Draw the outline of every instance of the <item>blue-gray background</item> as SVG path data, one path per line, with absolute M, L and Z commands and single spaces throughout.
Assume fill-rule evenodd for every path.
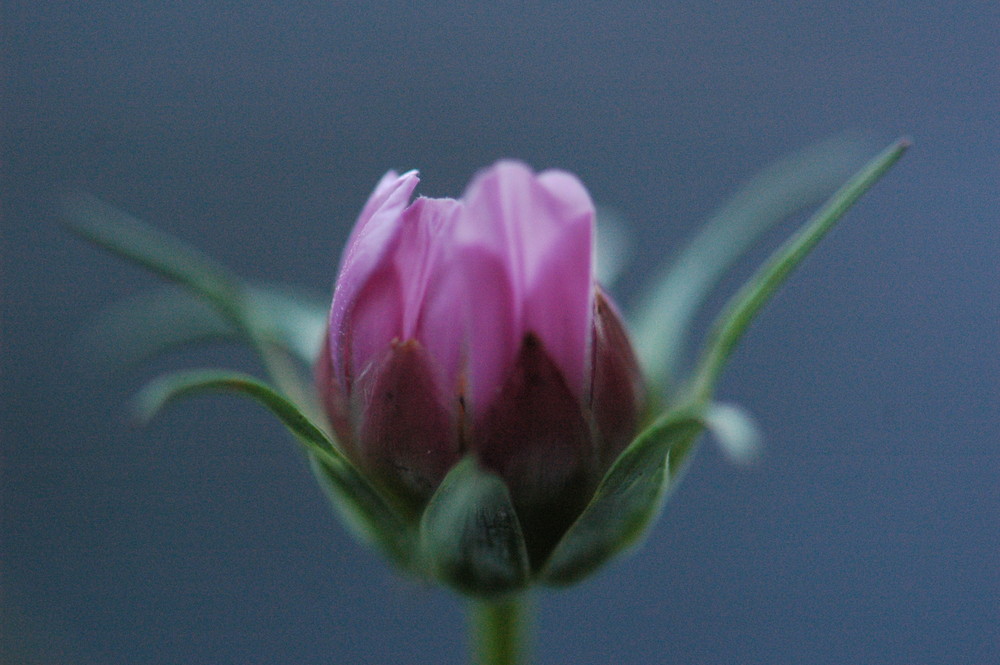
M 772 159 L 842 130 L 866 131 L 879 145 L 909 133 L 917 146 L 847 217 L 754 325 L 724 379 L 721 396 L 748 406 L 766 434 L 766 454 L 752 467 L 733 466 L 708 444 L 643 548 L 576 589 L 538 597 L 537 655 L 540 663 L 1000 663 L 1000 540 L 998 192 L 1000 181 L 1000 15 L 996 3 L 888 2 L 451 3 L 293 2 L 4 2 L 2 456 L 0 661 L 41 663 L 461 663 L 463 656 L 463 606 L 448 594 L 402 583 L 334 521 L 288 436 L 257 408 L 231 398 L 209 398 L 178 406 L 144 430 L 130 424 L 123 404 L 143 376 L 105 377 L 84 362 L 76 333 L 99 307 L 155 284 L 154 279 L 69 237 L 50 215 L 49 187 L 62 182 L 81 186 L 202 247 L 245 275 L 329 290 L 348 226 L 384 169 L 420 167 L 426 195 L 458 195 L 474 171 L 505 155 L 576 171 L 599 202 L 618 208 L 631 222 L 637 251 L 618 296 L 628 305 L 638 285 L 741 180 Z M 157 368 L 222 363 L 253 369 L 244 353 L 222 351 L 179 356 Z

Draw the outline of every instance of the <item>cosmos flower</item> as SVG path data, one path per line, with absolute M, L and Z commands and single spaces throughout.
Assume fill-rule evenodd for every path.
M 317 386 L 341 447 L 356 465 L 401 502 L 419 510 L 457 461 L 472 454 L 482 468 L 500 477 L 509 489 L 533 563 L 542 561 L 581 512 L 609 466 L 635 435 L 643 391 L 638 364 L 617 310 L 595 280 L 593 265 L 594 205 L 581 183 L 570 173 L 552 170 L 536 174 L 520 162 L 502 161 L 475 176 L 461 199 L 411 198 L 418 183 L 417 172 L 385 174 L 363 209 L 344 252 L 332 302 L 327 339 L 316 369 Z

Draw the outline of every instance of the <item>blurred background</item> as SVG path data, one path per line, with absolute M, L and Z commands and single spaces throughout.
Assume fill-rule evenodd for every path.
M 143 2 L 12 0 L 3 8 L 2 373 L 0 483 L 0 661 L 7 663 L 463 663 L 464 606 L 450 594 L 405 583 L 349 537 L 328 509 L 299 452 L 269 414 L 236 398 L 203 398 L 173 407 L 144 430 L 131 422 L 126 400 L 157 369 L 220 364 L 257 372 L 248 354 L 228 349 L 182 353 L 134 373 L 109 375 L 89 361 L 79 333 L 101 308 L 157 284 L 155 278 L 70 236 L 52 215 L 52 186 L 77 185 L 196 245 L 246 276 L 330 291 L 342 242 L 371 189 L 385 170 L 420 168 L 423 195 L 459 195 L 474 171 L 506 156 L 577 172 L 598 202 L 622 213 L 634 251 L 615 293 L 627 310 L 661 264 L 742 181 L 776 158 L 845 130 L 871 138 L 871 154 L 904 133 L 916 146 L 847 216 L 755 323 L 725 375 L 719 396 L 755 413 L 766 439 L 763 454 L 752 466 L 733 466 L 713 444 L 705 445 L 643 548 L 575 589 L 538 595 L 536 645 L 538 663 L 1000 663 L 1000 278 L 1000 121 L 1000 8 L 993 2 L 665 2 L 661 3 Z M 781 227 L 726 280 L 713 309 L 800 219 Z

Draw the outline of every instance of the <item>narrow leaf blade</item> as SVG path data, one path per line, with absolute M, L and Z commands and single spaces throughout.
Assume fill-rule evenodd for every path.
M 761 235 L 774 225 L 800 210 L 818 204 L 841 184 L 864 158 L 864 142 L 847 137 L 838 137 L 807 148 L 770 165 L 749 181 L 722 207 L 714 213 L 691 241 L 667 266 L 646 299 L 641 304 L 632 329 L 640 362 L 653 384 L 666 386 L 677 377 L 692 320 L 718 281 L 735 262 L 753 246 Z
M 170 286 L 155 289 L 121 301 L 104 310 L 84 331 L 81 339 L 87 360 L 94 366 L 113 371 L 131 367 L 169 351 L 196 343 L 239 338 L 235 329 L 221 317 L 215 308 L 187 292 Z
M 208 300 L 233 322 L 239 322 L 241 291 L 238 280 L 223 267 L 203 253 L 156 229 L 91 195 L 79 192 L 64 192 L 60 200 L 60 212 L 68 228 L 93 243 L 182 285 Z
M 707 402 L 725 362 L 754 318 L 798 265 L 864 193 L 895 164 L 909 146 L 909 140 L 902 139 L 892 145 L 874 158 L 845 183 L 816 214 L 807 221 L 802 228 L 777 249 L 760 269 L 729 301 L 715 324 L 695 373 L 692 392 L 695 400 Z
M 332 443 L 325 433 L 313 423 L 291 402 L 265 384 L 250 376 L 221 370 L 194 370 L 168 374 L 148 384 L 137 397 L 138 412 L 147 420 L 169 403 L 181 397 L 209 392 L 235 392 L 250 397 L 267 408 L 287 427 L 310 456 L 322 486 L 336 498 L 335 506 L 362 539 L 375 545 L 398 564 L 408 568 L 412 562 L 412 529 L 384 498 Z
M 170 286 L 154 289 L 118 302 L 105 309 L 84 331 L 82 341 L 95 364 L 114 370 L 129 367 L 175 349 L 203 342 L 243 339 L 242 335 L 212 306 L 189 292 Z M 284 350 L 309 368 L 315 361 L 325 332 L 327 309 L 318 300 L 288 288 L 272 286 L 253 286 L 248 289 L 245 309 L 247 316 L 252 318 L 263 341 Z
M 473 457 L 468 457 L 455 466 L 444 479 L 425 509 L 420 527 L 422 551 L 434 576 L 460 592 L 481 596 L 495 596 L 521 588 L 527 583 L 529 576 L 529 561 L 521 529 L 506 486 L 500 478 L 481 469 Z

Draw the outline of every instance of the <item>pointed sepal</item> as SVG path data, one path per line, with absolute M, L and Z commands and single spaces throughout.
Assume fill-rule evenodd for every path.
M 559 543 L 542 572 L 542 583 L 558 586 L 568 585 L 581 580 L 623 550 L 638 542 L 661 507 L 665 493 L 676 479 L 690 450 L 705 427 L 699 412 L 692 409 L 679 409 L 668 413 L 639 435 L 614 463 L 605 476 L 588 506 Z
M 528 582 L 530 574 L 528 555 L 518 518 L 513 507 L 507 487 L 499 477 L 482 469 L 471 455 L 459 462 L 447 475 L 425 509 L 420 526 L 420 541 L 425 563 L 432 577 L 463 593 L 483 597 L 494 597 L 523 588 Z

